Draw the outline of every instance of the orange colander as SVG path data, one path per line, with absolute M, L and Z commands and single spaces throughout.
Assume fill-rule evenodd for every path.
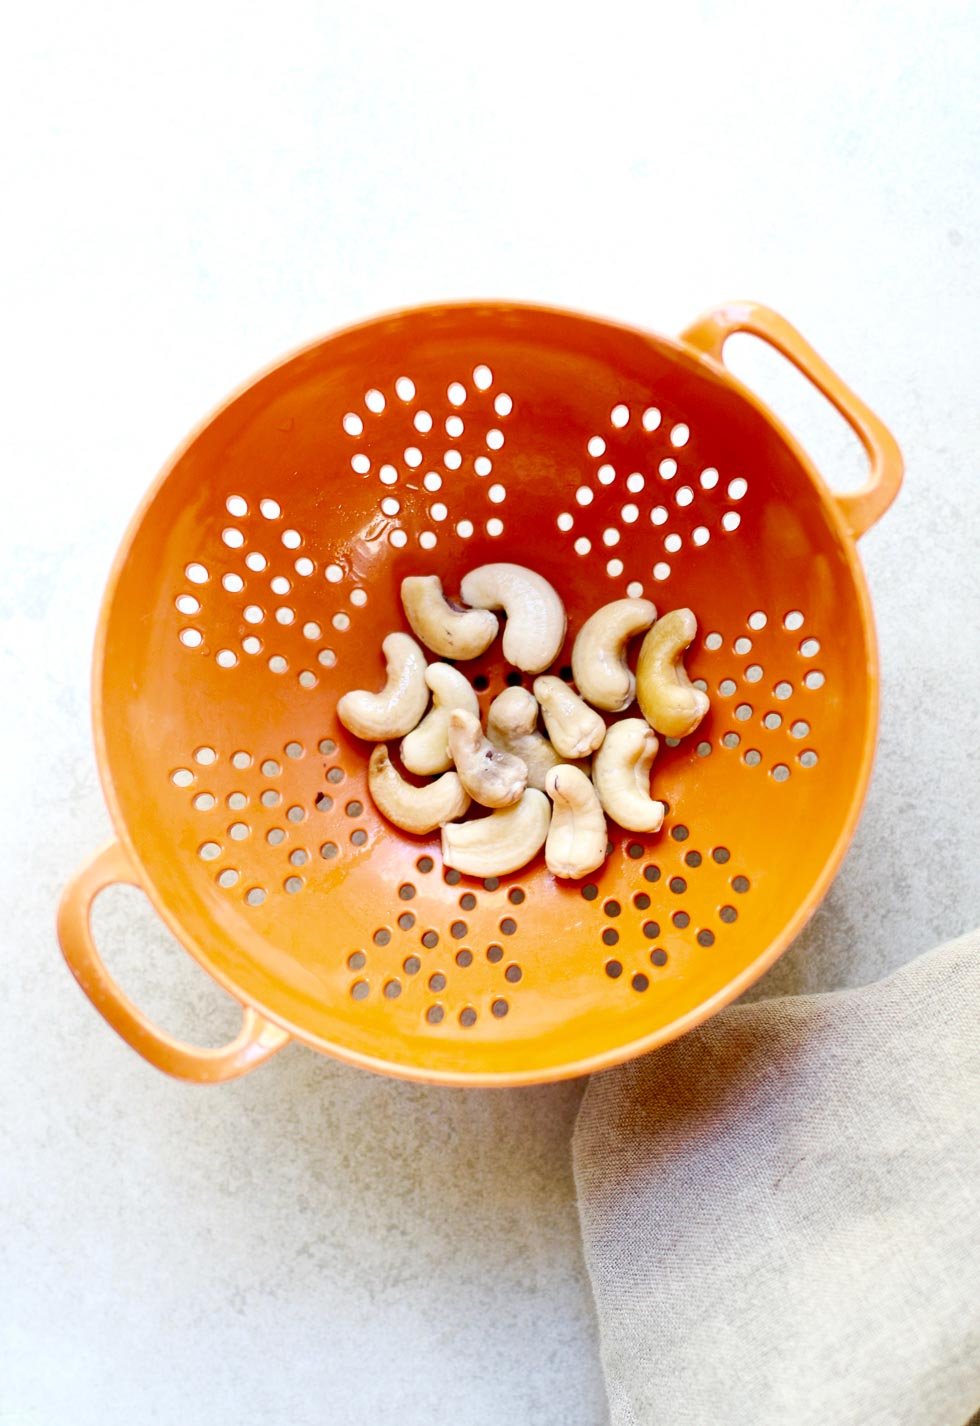
M 878 709 L 873 617 L 853 542 L 888 506 L 901 484 L 901 454 L 887 430 L 784 320 L 761 306 L 735 303 L 710 313 L 673 341 L 584 316 L 523 305 L 476 303 L 407 310 L 325 338 L 275 366 L 227 401 L 169 462 L 132 523 L 109 580 L 94 656 L 94 728 L 100 770 L 118 838 L 77 873 L 60 903 L 59 939 L 73 974 L 107 1021 L 153 1065 L 187 1080 L 221 1081 L 255 1066 L 293 1038 L 351 1063 L 413 1079 L 460 1085 L 526 1084 L 590 1072 L 663 1044 L 729 1003 L 771 965 L 814 910 L 849 845 L 870 775 Z M 438 839 L 399 835 L 375 812 L 366 789 L 367 750 L 338 725 L 334 705 L 344 690 L 383 683 L 382 636 L 405 625 L 397 591 L 405 574 L 434 571 L 452 591 L 468 568 L 498 558 L 529 564 L 553 582 L 568 606 L 570 636 L 600 603 L 641 592 L 663 609 L 689 604 L 701 625 L 687 668 L 711 692 L 711 711 L 694 737 L 659 752 L 653 790 L 670 808 L 661 833 L 642 837 L 610 826 L 611 855 L 585 883 L 555 882 L 539 859 L 514 876 L 477 882 L 442 867 Z M 223 1050 L 197 1050 L 154 1027 L 110 979 L 91 938 L 90 905 L 100 889 L 116 881 L 141 886 L 187 951 L 244 1006 L 242 1032 Z M 762 337 L 799 368 L 855 428 L 871 460 L 870 482 L 856 494 L 834 496 L 790 434 L 721 364 L 723 343 L 736 330 Z M 508 675 L 498 644 L 466 668 L 487 705 Z

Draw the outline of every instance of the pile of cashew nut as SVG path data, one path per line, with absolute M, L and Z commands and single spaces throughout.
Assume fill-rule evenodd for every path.
M 607 856 L 607 816 L 630 832 L 658 832 L 666 809 L 650 792 L 651 768 L 659 746 L 657 734 L 680 740 L 695 730 L 708 710 L 708 697 L 689 680 L 682 659 L 698 628 L 693 612 L 681 607 L 660 617 L 649 600 L 625 598 L 606 604 L 585 621 L 575 639 L 570 667 L 578 690 L 547 672 L 564 644 L 567 624 L 563 601 L 549 582 L 526 566 L 494 562 L 469 571 L 460 584 L 460 602 L 448 600 L 436 575 L 412 576 L 401 582 L 402 605 L 413 634 L 393 631 L 382 643 L 388 674 L 382 690 L 345 693 L 337 704 L 338 719 L 355 736 L 376 743 L 369 762 L 369 792 L 384 818 L 403 831 L 423 835 L 441 827 L 443 864 L 475 877 L 503 876 L 527 864 L 544 846 L 547 867 L 555 877 L 577 879 L 597 870 Z M 499 633 L 498 611 L 506 616 L 502 642 L 504 659 L 517 670 L 534 675 L 533 691 L 509 685 L 491 702 L 484 732 L 476 692 L 455 664 L 483 655 Z M 408 774 L 435 779 L 420 786 L 408 780 L 390 759 L 388 741 L 400 738 L 399 761 Z M 643 634 L 634 676 L 627 662 L 628 643 Z M 636 698 L 642 715 L 607 722 L 605 715 L 624 713 Z M 472 803 L 491 809 L 489 816 L 463 821 Z M 423 647 L 453 663 L 428 662 Z

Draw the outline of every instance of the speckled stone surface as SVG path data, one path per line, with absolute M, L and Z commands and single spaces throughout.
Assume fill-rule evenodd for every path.
M 292 1047 L 249 1079 L 217 1090 L 189 1090 L 151 1071 L 102 1024 L 70 980 L 53 941 L 54 904 L 65 875 L 109 833 L 90 743 L 87 668 L 100 591 L 116 544 L 148 481 L 175 443 L 233 385 L 289 346 L 374 311 L 431 298 L 493 293 L 579 307 L 672 332 L 715 299 L 751 295 L 782 309 L 893 427 L 907 455 L 908 482 L 898 505 L 861 544 L 879 620 L 883 669 L 881 745 L 871 794 L 855 844 L 823 909 L 755 994 L 863 983 L 979 921 L 980 654 L 980 190 L 976 182 L 980 37 L 977 7 L 941 0 L 925 24 L 912 3 L 824 6 L 818 19 L 787 6 L 698 4 L 656 13 L 606 5 L 589 19 L 526 6 L 471 14 L 415 5 L 386 15 L 291 2 L 263 19 L 226 4 L 176 4 L 151 22 L 134 8 L 32 7 L 0 61 L 0 90 L 14 118 L 1 246 L 5 343 L 0 608 L 4 1033 L 0 1042 L 0 1422 L 14 1426 L 238 1426 L 287 1421 L 292 1426 L 602 1426 L 606 1410 L 570 1176 L 569 1139 L 581 1086 L 466 1094 L 406 1086 L 350 1071 Z M 135 998 L 175 1033 L 216 1044 L 235 1026 L 234 1009 L 162 932 L 136 891 L 116 890 L 99 902 L 96 933 L 111 967 Z M 793 422 L 833 481 L 855 483 L 861 459 L 837 420 L 775 361 L 732 343 L 732 358 Z

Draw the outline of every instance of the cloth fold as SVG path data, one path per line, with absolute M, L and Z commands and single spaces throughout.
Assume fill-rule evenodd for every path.
M 652 1055 L 591 1079 L 574 1134 L 574 1164 L 585 1253 L 594 1291 L 613 1426 L 897 1426 L 963 1426 L 980 1401 L 980 931 L 924 955 L 886 980 L 863 989 L 734 1005 L 692 1034 Z

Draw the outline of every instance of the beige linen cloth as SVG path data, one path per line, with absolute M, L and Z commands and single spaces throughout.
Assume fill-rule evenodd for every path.
M 876 985 L 856 990 L 735 1005 L 681 1040 L 641 1060 L 591 1079 L 574 1134 L 574 1162 L 586 1257 L 595 1293 L 612 1426 L 963 1426 L 980 1402 L 980 941 L 980 931 L 931 952 Z

